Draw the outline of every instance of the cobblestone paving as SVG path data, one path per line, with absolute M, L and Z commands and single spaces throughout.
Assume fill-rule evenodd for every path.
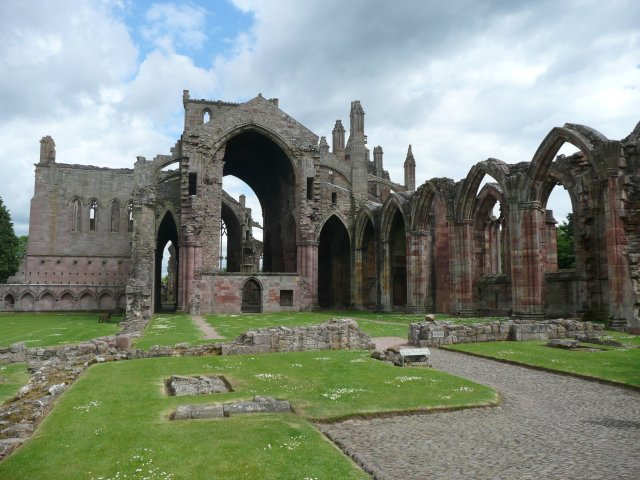
M 501 407 L 369 420 L 350 420 L 338 424 L 317 426 L 379 479 L 640 479 L 640 393 L 584 380 L 533 370 L 437 349 L 431 349 L 434 367 L 495 388 L 504 397 Z

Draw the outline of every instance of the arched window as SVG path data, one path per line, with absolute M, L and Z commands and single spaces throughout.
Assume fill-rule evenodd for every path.
M 128 231 L 129 233 L 133 232 L 133 200 L 129 200 L 128 204 L 127 205 L 127 211 Z
M 204 124 L 208 123 L 211 119 L 211 113 L 209 109 L 208 108 L 204 110 L 203 111 L 203 122 Z
M 74 199 L 72 203 L 72 210 L 71 231 L 74 232 L 80 232 L 81 210 L 81 205 L 79 199 Z
M 119 232 L 120 216 L 120 207 L 118 199 L 114 199 L 112 202 L 111 207 L 110 232 Z
M 90 232 L 94 232 L 96 231 L 97 221 L 97 211 L 98 205 L 97 200 L 94 199 L 90 201 L 89 208 L 89 230 Z

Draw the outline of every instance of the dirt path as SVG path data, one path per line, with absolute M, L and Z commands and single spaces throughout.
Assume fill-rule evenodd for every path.
M 205 320 L 201 315 L 192 315 L 191 317 L 194 324 L 199 328 L 203 335 L 204 339 L 210 340 L 211 339 L 222 339 L 226 338 L 222 336 L 207 322 Z
M 408 341 L 407 338 L 399 337 L 373 337 L 372 340 L 375 345 L 377 350 L 386 350 L 387 348 L 398 347 L 396 346 L 406 345 Z

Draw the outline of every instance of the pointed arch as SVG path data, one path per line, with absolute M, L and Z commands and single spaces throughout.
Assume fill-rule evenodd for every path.
M 81 232 L 82 205 L 82 201 L 77 197 L 73 197 L 71 204 L 71 232 Z
M 360 212 L 355 222 L 354 235 L 355 250 L 354 275 L 355 287 L 354 292 L 355 296 L 354 303 L 356 307 L 372 309 L 377 306 L 378 276 L 378 237 L 376 234 L 376 227 L 375 218 L 372 211 L 365 206 Z
M 30 290 L 25 290 L 20 296 L 19 305 L 19 309 L 25 311 L 32 311 L 34 308 L 36 295 Z
M 95 232 L 99 229 L 97 227 L 98 225 L 98 212 L 99 206 L 97 198 L 91 198 L 88 203 L 88 223 L 90 232 Z
M 115 310 L 116 306 L 115 300 L 112 294 L 108 291 L 102 291 L 98 296 L 98 305 L 99 309 L 104 310 L 108 310 L 110 311 Z
M 375 233 L 376 221 L 374 213 L 369 207 L 365 206 L 359 212 L 355 220 L 353 240 L 355 248 L 358 249 L 363 248 L 364 238 L 363 240 L 364 231 L 369 222 Z
M 3 300 L 4 300 L 4 309 L 7 310 L 14 310 L 15 306 L 15 295 L 11 292 L 7 292 L 9 293 L 6 293 Z
M 344 216 L 340 212 L 336 211 L 331 211 L 330 213 L 326 214 L 322 221 L 317 224 L 315 232 L 315 237 L 316 241 L 319 241 L 322 231 L 327 222 L 334 216 L 342 225 L 346 231 L 350 242 L 351 240 L 351 235 L 348 227 L 348 223 Z
M 385 242 L 389 241 L 389 235 L 394 217 L 397 211 L 401 217 L 405 228 L 409 224 L 404 207 L 406 203 L 406 198 L 397 193 L 391 193 L 385 202 L 382 207 L 380 218 L 380 230 L 381 240 Z
M 78 305 L 81 310 L 90 311 L 97 309 L 97 300 L 94 292 L 90 290 L 86 289 L 79 293 L 78 298 Z
M 320 306 L 326 308 L 342 308 L 350 306 L 351 302 L 351 249 L 349 232 L 343 220 L 337 214 L 333 214 L 323 223 L 318 240 L 318 301 Z
M 603 166 L 597 163 L 594 154 L 595 149 L 608 140 L 605 136 L 596 130 L 586 126 L 575 124 L 566 124 L 562 127 L 555 127 L 546 135 L 533 156 L 529 169 L 529 177 L 533 180 L 529 193 L 529 199 L 541 201 L 542 187 L 557 153 L 564 143 L 570 143 L 581 151 L 585 156 L 592 169 L 595 178 L 602 178 Z
M 263 287 L 260 281 L 256 277 L 250 276 L 244 283 L 242 289 L 242 302 L 241 311 L 244 313 L 258 313 L 262 312 L 262 303 L 263 305 L 262 297 Z
M 77 300 L 75 296 L 71 290 L 65 289 L 60 294 L 58 298 L 58 309 L 64 311 L 73 310 Z
M 456 196 L 455 205 L 455 211 L 456 219 L 461 222 L 471 220 L 474 206 L 476 201 L 479 186 L 486 174 L 493 178 L 499 185 L 504 195 L 508 197 L 507 177 L 510 171 L 509 165 L 498 159 L 490 158 L 474 165 L 470 170 L 468 174 L 463 181 L 459 190 Z

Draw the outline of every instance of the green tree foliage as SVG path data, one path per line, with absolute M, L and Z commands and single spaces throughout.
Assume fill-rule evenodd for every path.
M 18 254 L 19 242 L 14 232 L 10 215 L 3 202 L 0 196 L 0 283 L 5 283 L 8 277 L 12 276 L 17 271 L 19 264 Z
M 27 245 L 28 241 L 28 236 L 24 235 L 18 237 L 18 252 L 17 257 L 19 261 L 22 261 L 26 254 Z
M 568 214 L 567 220 L 561 223 L 557 228 L 557 249 L 558 269 L 569 269 L 575 267 L 575 256 L 574 235 L 573 214 Z

